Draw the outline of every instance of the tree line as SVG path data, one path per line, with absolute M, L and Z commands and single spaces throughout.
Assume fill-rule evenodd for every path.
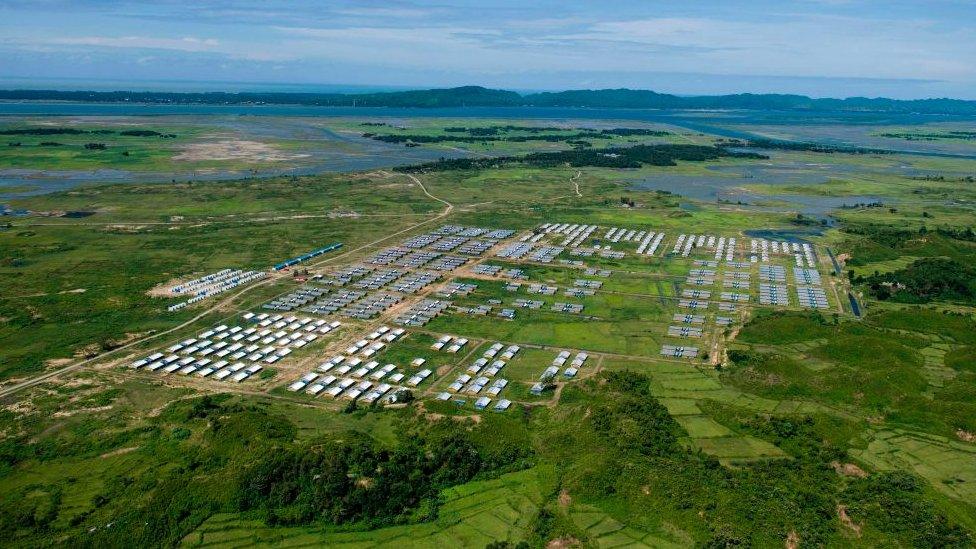
M 6 135 L 10 136 L 17 135 L 42 136 L 61 135 L 108 135 L 115 134 L 123 136 L 149 137 L 156 136 L 163 138 L 175 138 L 176 134 L 158 132 L 153 130 L 146 130 L 138 129 L 117 131 L 109 129 L 92 129 L 88 130 L 68 127 L 30 127 L 26 128 L 17 128 L 0 130 L 0 135 Z
M 657 144 L 595 149 L 577 149 L 562 151 L 532 153 L 521 156 L 505 156 L 486 158 L 471 158 L 443 159 L 433 162 L 394 168 L 395 171 L 406 173 L 419 173 L 462 170 L 487 169 L 519 164 L 534 167 L 553 167 L 564 165 L 577 167 L 638 168 L 643 165 L 666 166 L 676 166 L 678 161 L 706 161 L 726 157 L 764 159 L 768 157 L 757 153 L 733 151 L 722 147 L 682 144 Z
M 645 90 L 622 89 L 572 90 L 522 95 L 512 91 L 485 88 L 480 86 L 463 86 L 455 88 L 366 93 L 230 92 L 171 92 L 27 90 L 0 90 L 0 100 L 66 101 L 124 103 L 241 105 L 260 104 L 283 104 L 317 106 L 368 107 L 560 107 L 658 109 L 726 109 L 864 113 L 875 112 L 936 114 L 976 114 L 976 101 L 945 99 L 898 100 L 894 99 L 856 97 L 841 99 L 784 94 L 739 94 L 712 96 L 680 96 Z

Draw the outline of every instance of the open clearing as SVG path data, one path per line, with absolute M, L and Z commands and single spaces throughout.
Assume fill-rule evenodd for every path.
M 246 140 L 220 140 L 220 141 L 196 143 L 184 146 L 180 153 L 173 156 L 173 160 L 193 162 L 216 161 L 241 161 L 250 163 L 283 162 L 308 157 L 308 154 L 288 153 L 268 143 Z

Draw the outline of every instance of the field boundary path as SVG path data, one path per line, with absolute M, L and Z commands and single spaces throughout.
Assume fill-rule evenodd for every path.
M 582 174 L 582 172 L 578 170 L 576 174 L 569 180 L 573 183 L 577 197 L 582 198 L 583 196 L 580 190 L 579 184 L 579 180 Z

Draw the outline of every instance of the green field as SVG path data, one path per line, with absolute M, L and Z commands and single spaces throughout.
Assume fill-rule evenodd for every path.
M 178 174 L 214 170 L 244 171 L 254 169 L 281 168 L 298 164 L 307 154 L 301 153 L 302 141 L 295 139 L 262 140 L 230 125 L 220 124 L 211 125 L 200 120 L 189 120 L 175 117 L 165 121 L 148 117 L 54 120 L 28 117 L 6 120 L 0 127 L 0 137 L 4 146 L 0 150 L 0 169 L 23 169 L 58 172 L 95 172 L 105 170 Z
M 449 170 L 407 175 L 392 170 L 190 183 L 92 185 L 10 201 L 31 214 L 0 218 L 0 461 L 0 543 L 7 547 L 144 545 L 217 547 L 272 546 L 544 547 L 555 540 L 567 547 L 779 547 L 795 536 L 803 547 L 967 547 L 976 531 L 976 285 L 965 268 L 935 274 L 932 284 L 887 294 L 879 291 L 884 276 L 910 277 L 919 260 L 942 259 L 966 267 L 976 259 L 972 187 L 959 176 L 976 162 L 959 158 L 776 151 L 767 159 L 731 158 L 628 169 L 562 165 L 546 168 L 515 164 L 483 170 Z M 537 233 L 544 223 L 598 225 L 584 246 L 609 245 L 624 258 L 581 257 L 565 249 L 550 262 L 481 255 L 378 317 L 362 320 L 297 311 L 282 314 L 342 320 L 344 326 L 269 368 L 263 378 L 234 383 L 125 368 L 131 361 L 222 323 L 246 325 L 240 315 L 310 283 L 292 276 L 323 274 L 366 261 L 372 254 L 448 224 L 515 230 L 498 248 Z M 454 306 L 493 308 L 483 317 L 450 308 L 371 358 L 406 374 L 434 370 L 404 404 L 367 406 L 286 390 L 290 383 L 396 316 L 446 282 L 477 284 L 471 294 L 449 298 Z M 160 119 L 142 127 L 177 137 L 84 133 L 4 136 L 23 142 L 0 153 L 0 167 L 105 168 L 172 170 L 173 149 L 211 137 L 207 120 Z M 621 127 L 622 122 L 431 119 L 333 119 L 303 125 L 358 138 L 364 133 L 437 137 L 421 146 L 510 155 L 566 149 L 575 132 Z M 166 284 L 227 268 L 258 270 L 335 241 L 344 246 L 305 265 L 174 312 L 165 309 L 183 298 L 158 296 Z M 758 235 L 798 234 L 813 245 L 828 305 L 817 313 L 798 306 L 792 253 L 750 263 L 750 240 Z M 476 411 L 472 394 L 435 399 L 494 342 L 522 347 L 497 375 L 510 381 L 498 397 L 513 401 L 507 412 Z M 776 195 L 774 209 L 634 188 L 637 179 L 671 176 L 728 178 L 747 192 Z M 748 271 L 750 300 L 731 312 L 680 306 L 690 269 L 715 269 L 711 301 L 720 301 L 725 274 Z M 670 254 L 679 234 L 736 237 L 736 267 L 715 260 L 712 248 L 696 249 L 686 258 Z M 663 125 L 646 126 L 668 134 L 592 138 L 592 147 L 711 141 L 715 138 Z M 798 216 L 790 197 L 806 199 L 873 196 L 882 202 L 832 210 L 829 218 Z M 759 263 L 783 267 L 790 305 L 759 305 Z M 529 391 L 560 351 L 590 355 L 574 379 L 557 374 L 538 396 Z M 667 234 L 654 256 L 636 255 L 637 242 L 608 242 L 604 235 L 610 226 Z M 828 182 L 778 181 L 769 185 L 741 175 L 773 166 L 785 180 L 799 172 L 829 173 Z M 668 336 L 675 314 L 703 315 L 701 338 Z M 505 290 L 508 278 L 473 273 L 478 264 L 523 269 L 518 291 Z M 470 339 L 458 354 L 430 348 L 441 334 Z M 592 296 L 565 297 L 578 279 L 603 282 Z M 662 345 L 697 347 L 697 359 L 661 355 Z M 67 366 L 78 367 L 14 392 L 15 385 Z M 479 132 L 515 140 L 440 139 Z M 554 296 L 528 293 L 530 283 L 558 286 Z M 582 313 L 552 311 L 555 302 L 582 304 Z M 95 131 L 99 120 L 70 121 L 78 130 Z M 541 300 L 541 309 L 516 308 L 516 299 Z M 305 146 L 298 137 L 275 144 L 296 151 Z M 559 246 L 564 235 L 548 234 L 539 245 Z M 846 293 L 855 294 L 863 314 L 854 316 Z M 899 165 L 944 177 L 905 175 Z M 95 139 L 109 143 L 106 150 L 83 148 Z M 502 308 L 515 308 L 514 320 L 498 318 Z M 131 146 L 130 157 L 101 158 Z M 610 270 L 609 276 L 586 275 L 585 268 Z M 835 274 L 827 250 L 838 259 L 842 272 Z M 60 212 L 89 212 L 86 217 L 60 217 Z

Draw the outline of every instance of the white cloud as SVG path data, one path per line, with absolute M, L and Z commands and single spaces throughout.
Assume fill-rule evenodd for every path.
M 465 8 L 456 0 L 430 5 L 411 2 L 334 2 L 324 7 L 312 0 L 283 7 L 249 3 L 214 4 L 205 2 L 175 15 L 168 8 L 102 12 L 78 22 L 69 14 L 39 14 L 32 25 L 0 21 L 0 46 L 29 58 L 30 52 L 75 55 L 90 53 L 159 68 L 177 59 L 202 72 L 226 62 L 260 78 L 261 72 L 345 69 L 343 74 L 327 73 L 330 80 L 356 82 L 363 73 L 386 74 L 408 71 L 477 82 L 480 75 L 573 75 L 575 85 L 595 75 L 597 86 L 602 74 L 655 74 L 756 75 L 778 77 L 890 79 L 921 79 L 976 82 L 976 50 L 970 46 L 974 20 L 934 13 L 929 17 L 884 16 L 874 9 L 831 9 L 831 4 L 847 0 L 808 0 L 808 6 L 786 3 L 776 9 L 713 9 L 662 7 L 659 16 L 647 16 L 651 10 L 584 8 L 571 2 L 559 10 L 553 4 L 519 7 L 515 1 Z
M 465 36 L 490 35 L 498 36 L 502 32 L 492 29 L 451 27 L 438 27 L 432 26 L 419 28 L 397 27 L 354 27 L 332 28 L 275 27 L 281 32 L 288 35 L 324 40 L 341 41 L 353 41 L 357 42 L 372 41 L 375 45 L 384 47 L 399 44 L 441 44 L 459 41 L 467 41 Z
M 955 78 L 976 76 L 976 56 L 963 45 L 964 33 L 943 29 L 929 21 L 872 20 L 856 18 L 805 16 L 801 17 L 771 17 L 762 22 L 700 18 L 662 18 L 599 22 L 577 32 L 542 36 L 537 39 L 565 43 L 577 42 L 605 52 L 638 53 L 643 49 L 649 53 L 671 50 L 674 55 L 637 57 L 632 59 L 644 70 L 687 70 L 718 74 L 725 73 L 777 74 L 807 76 L 898 78 Z
M 113 48 L 170 50 L 189 52 L 198 52 L 215 51 L 220 45 L 220 41 L 214 38 L 198 38 L 194 37 L 172 38 L 162 38 L 139 36 L 122 36 L 118 37 L 100 36 L 83 36 L 78 37 L 54 38 L 47 43 L 56 45 L 87 46 Z
M 413 19 L 427 17 L 431 17 L 437 14 L 436 10 L 412 8 L 366 7 L 356 7 L 336 10 L 335 13 L 340 15 L 360 17 L 375 17 L 394 18 L 398 19 L 403 18 L 408 18 Z

